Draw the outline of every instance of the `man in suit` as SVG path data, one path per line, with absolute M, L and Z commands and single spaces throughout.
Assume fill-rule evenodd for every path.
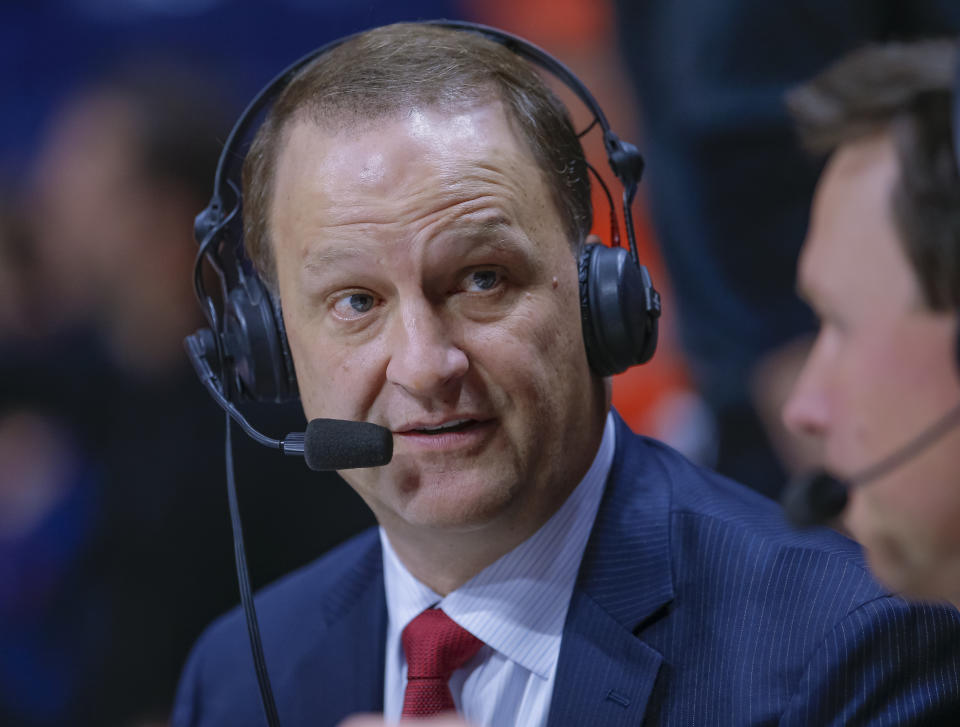
M 821 320 L 819 335 L 783 414 L 789 427 L 815 435 L 825 443 L 826 468 L 841 478 L 860 480 L 879 463 L 867 482 L 851 491 L 844 521 L 849 529 L 865 547 L 874 573 L 891 588 L 916 597 L 948 599 L 960 605 L 960 485 L 957 480 L 960 445 L 960 391 L 957 313 L 960 302 L 960 183 L 955 145 L 957 53 L 953 40 L 868 47 L 846 57 L 791 95 L 791 106 L 810 147 L 831 155 L 818 187 L 798 272 L 798 286 Z M 891 456 L 901 458 L 892 466 L 882 465 Z
M 835 533 L 796 534 L 787 527 L 774 504 L 728 480 L 698 469 L 664 445 L 635 436 L 609 408 L 608 381 L 591 369 L 582 331 L 577 254 L 592 239 L 586 166 L 576 133 L 537 74 L 509 50 L 473 33 L 407 24 L 373 30 L 317 59 L 290 83 L 273 106 L 247 157 L 245 172 L 245 244 L 261 275 L 280 298 L 306 416 L 366 420 L 392 429 L 396 453 L 388 466 L 342 473 L 373 511 L 380 525 L 261 593 L 256 603 L 281 722 L 287 725 L 332 725 L 357 712 L 381 712 L 390 720 L 454 709 L 481 725 L 769 724 L 934 723 L 960 710 L 960 660 L 948 646 L 960 636 L 960 617 L 952 608 L 908 606 L 870 580 L 856 546 Z M 233 612 L 207 630 L 186 665 L 173 718 L 174 726 L 263 724 L 242 618 Z

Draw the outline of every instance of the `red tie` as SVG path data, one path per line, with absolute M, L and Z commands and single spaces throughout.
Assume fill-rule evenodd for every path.
M 412 620 L 402 632 L 402 642 L 408 666 L 408 680 L 405 692 L 402 717 L 416 717 L 433 715 L 455 709 L 448 682 L 453 672 L 473 657 L 484 643 L 451 620 L 441 609 L 427 609 Z

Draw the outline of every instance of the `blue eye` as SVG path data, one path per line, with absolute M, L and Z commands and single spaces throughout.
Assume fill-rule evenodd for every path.
M 343 294 L 334 300 L 333 309 L 337 316 L 343 319 L 355 319 L 360 317 L 371 311 L 377 303 L 376 297 L 373 294 L 365 292 L 356 292 Z
M 501 281 L 501 275 L 496 269 L 482 269 L 470 272 L 466 277 L 464 283 L 464 289 L 472 292 L 493 290 Z
M 350 306 L 357 312 L 361 313 L 369 311 L 373 305 L 373 298 L 370 294 L 356 293 L 349 296 L 348 301 Z

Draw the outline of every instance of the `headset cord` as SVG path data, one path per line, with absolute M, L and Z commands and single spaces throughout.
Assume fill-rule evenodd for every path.
M 269 727 L 280 727 L 277 709 L 266 666 L 250 583 L 246 560 L 242 529 L 235 483 L 232 445 L 231 418 L 229 413 L 226 417 L 225 440 L 225 451 L 228 498 L 234 544 L 234 555 L 242 606 L 244 611 L 259 690 L 264 711 Z

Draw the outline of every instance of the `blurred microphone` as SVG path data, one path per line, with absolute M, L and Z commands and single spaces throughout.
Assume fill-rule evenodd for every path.
M 787 518 L 796 528 L 807 528 L 828 524 L 842 513 L 848 501 L 849 490 L 883 477 L 920 454 L 960 423 L 960 405 L 957 405 L 941 418 L 917 436 L 886 457 L 847 480 L 840 479 L 823 470 L 798 476 L 787 485 L 781 500 Z
M 824 470 L 801 474 L 792 479 L 785 489 L 781 502 L 788 520 L 795 528 L 808 528 L 827 524 L 839 515 L 847 505 L 849 484 L 837 479 Z

